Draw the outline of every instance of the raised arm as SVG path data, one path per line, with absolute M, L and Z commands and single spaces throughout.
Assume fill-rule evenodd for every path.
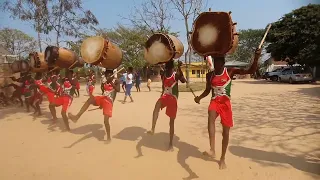
M 196 103 L 200 103 L 200 100 L 207 96 L 210 92 L 211 90 L 211 83 L 210 81 L 213 74 L 213 72 L 210 72 L 206 74 L 206 88 L 203 93 L 199 96 L 195 97 L 194 100 Z
M 256 49 L 255 52 L 253 60 L 251 64 L 248 68 L 244 69 L 236 68 L 229 68 L 228 71 L 229 75 L 231 78 L 236 74 L 244 75 L 247 74 L 253 74 L 257 69 L 258 65 L 258 61 L 261 55 L 261 49 Z
M 178 70 L 176 74 L 176 78 L 175 76 L 176 80 L 176 81 L 180 80 L 180 82 L 185 83 L 186 81 L 186 80 L 181 69 L 182 62 L 180 61 L 178 61 Z

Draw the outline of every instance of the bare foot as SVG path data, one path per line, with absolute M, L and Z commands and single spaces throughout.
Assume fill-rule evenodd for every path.
M 169 152 L 173 152 L 174 150 L 173 146 L 171 145 L 169 145 L 169 147 L 167 151 Z
M 52 121 L 53 125 L 54 124 L 57 122 L 57 118 L 53 118 Z
M 105 142 L 105 144 L 110 144 L 111 142 L 111 138 L 108 138 Z
M 127 101 L 123 101 L 122 104 L 125 104 L 126 102 Z
M 220 170 L 228 168 L 227 167 L 225 161 L 225 159 L 220 159 L 219 164 L 219 168 Z
M 147 134 L 153 135 L 154 133 L 155 132 L 151 130 L 146 132 L 149 133 Z
M 79 118 L 79 117 L 76 116 L 71 114 L 72 113 L 68 113 L 68 115 L 69 119 L 71 119 L 75 124 Z
M 215 158 L 216 157 L 215 152 L 215 151 L 210 150 L 208 151 L 204 151 L 202 154 L 211 158 Z

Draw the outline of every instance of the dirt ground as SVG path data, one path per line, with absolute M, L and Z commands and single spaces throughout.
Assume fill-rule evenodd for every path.
M 180 93 L 178 104 L 178 113 L 175 127 L 174 152 L 165 152 L 169 139 L 169 118 L 161 111 L 154 136 L 147 135 L 146 131 L 150 129 L 152 112 L 155 103 L 160 95 L 160 83 L 152 83 L 153 91 L 147 92 L 146 84 L 142 84 L 142 93 L 133 92 L 135 102 L 124 104 L 120 102 L 124 98 L 124 93 L 119 93 L 115 102 L 111 125 L 112 141 L 110 145 L 104 142 L 105 130 L 104 131 L 102 111 L 98 110 L 86 112 L 76 124 L 70 121 L 71 132 L 65 132 L 60 113 L 58 113 L 59 120 L 58 124 L 52 124 L 47 101 L 42 103 L 43 116 L 35 117 L 30 113 L 26 113 L 25 109 L 17 107 L 0 108 L 0 180 L 48 180 L 65 179 L 86 180 L 107 179 L 116 180 L 139 179 L 156 180 L 201 179 L 255 180 L 259 179 L 282 180 L 286 179 L 297 180 L 320 179 L 320 85 L 302 84 L 283 84 L 252 80 L 234 80 L 231 92 L 235 125 L 232 129 L 230 142 L 226 158 L 227 170 L 219 170 L 217 162 L 221 152 L 221 129 L 220 118 L 216 123 L 217 128 L 216 143 L 217 160 L 209 160 L 201 154 L 209 148 L 209 143 L 207 129 L 207 109 L 210 98 L 206 98 L 199 104 L 194 103 L 193 96 L 190 92 Z M 68 112 L 76 113 L 88 97 L 85 93 L 83 85 L 80 98 L 75 98 Z M 94 93 L 101 93 L 98 85 Z M 58 107 L 57 112 L 62 108 Z

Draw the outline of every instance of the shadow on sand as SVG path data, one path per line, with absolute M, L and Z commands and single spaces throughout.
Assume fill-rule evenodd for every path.
M 161 132 L 159 133 L 155 133 L 154 135 L 150 135 L 146 133 L 146 129 L 139 127 L 128 127 L 123 130 L 113 137 L 117 139 L 132 141 L 136 141 L 141 138 L 138 142 L 136 146 L 137 156 L 134 158 L 139 158 L 143 156 L 142 147 L 146 147 L 163 151 L 168 151 L 169 135 L 170 134 Z M 215 160 L 209 159 L 200 152 L 198 148 L 192 145 L 185 142 L 179 140 L 180 138 L 174 135 L 173 142 L 174 146 L 178 149 L 177 158 L 177 162 L 188 172 L 189 176 L 183 179 L 188 180 L 198 178 L 197 174 L 192 170 L 186 162 L 186 160 L 190 157 L 202 159 L 208 161 L 208 160 L 218 162 Z
M 320 175 L 320 160 L 319 158 L 315 158 L 305 159 L 304 157 L 300 156 L 296 157 L 287 155 L 285 154 L 273 152 L 268 152 L 266 151 L 253 149 L 240 146 L 229 146 L 229 151 L 233 154 L 240 157 L 249 158 L 253 160 L 256 160 L 259 164 L 261 161 L 265 161 L 278 163 L 285 164 L 289 164 L 295 168 L 305 172 L 307 172 Z
M 103 129 L 103 125 L 99 124 L 89 124 L 71 130 L 70 133 L 82 135 L 80 134 L 87 134 L 81 138 L 70 145 L 65 147 L 66 148 L 70 148 L 79 143 L 85 140 L 93 137 L 97 139 L 99 141 L 104 141 L 105 130 Z

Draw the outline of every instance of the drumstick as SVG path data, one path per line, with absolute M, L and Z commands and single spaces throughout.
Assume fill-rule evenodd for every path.
M 88 111 L 92 111 L 100 109 L 100 107 L 98 108 L 96 108 L 88 110 Z
M 197 97 L 194 92 L 192 88 L 190 86 L 189 88 L 191 92 L 194 96 L 195 97 Z
M 73 67 L 78 61 L 76 61 L 67 69 L 71 70 Z
M 261 42 L 258 48 L 261 49 L 262 44 L 263 44 L 268 33 L 271 27 L 271 25 L 270 23 L 267 29 Z
M 52 69 L 47 73 L 49 73 L 58 69 L 60 68 L 58 67 L 56 67 Z

